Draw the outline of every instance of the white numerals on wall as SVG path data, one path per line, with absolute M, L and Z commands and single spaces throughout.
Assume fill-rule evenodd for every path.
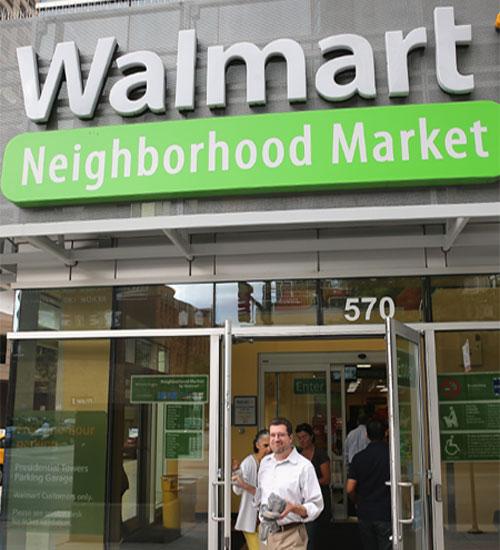
M 378 303 L 378 311 L 381 318 L 385 319 L 394 317 L 395 311 L 395 304 L 393 299 L 387 295 L 379 299 L 375 297 L 360 297 L 362 298 L 353 297 L 347 298 L 345 303 L 344 314 L 345 319 L 350 322 L 356 322 L 361 316 L 363 312 L 365 321 L 370 321 L 374 309 Z

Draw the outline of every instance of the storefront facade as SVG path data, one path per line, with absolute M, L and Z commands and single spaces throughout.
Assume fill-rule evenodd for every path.
M 124 6 L 117 4 L 42 13 L 38 18 L 2 22 L 1 148 L 3 158 L 0 203 L 1 287 L 15 291 L 7 425 L 7 443 L 2 502 L 2 545 L 6 548 L 101 548 L 164 543 L 168 548 L 226 548 L 236 540 L 230 517 L 238 508 L 229 484 L 231 461 L 250 453 L 253 434 L 276 414 L 311 423 L 332 461 L 333 516 L 342 522 L 350 515 L 343 487 L 347 476 L 342 442 L 362 408 L 385 418 L 390 428 L 394 548 L 464 549 L 470 536 L 482 550 L 493 548 L 498 535 L 500 348 L 500 240 L 498 87 L 500 34 L 495 28 L 496 2 L 404 5 L 287 0 L 268 2 L 203 2 Z

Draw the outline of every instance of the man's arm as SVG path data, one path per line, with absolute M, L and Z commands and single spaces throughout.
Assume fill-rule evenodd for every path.
M 349 478 L 348 477 L 346 484 L 346 490 L 347 494 L 351 500 L 356 504 L 357 498 L 356 492 L 357 480 Z
M 301 485 L 302 489 L 302 504 L 288 502 L 283 512 L 280 517 L 281 520 L 290 513 L 294 513 L 309 522 L 317 518 L 324 508 L 324 504 L 320 486 L 313 466 L 309 463 L 301 473 L 302 481 Z

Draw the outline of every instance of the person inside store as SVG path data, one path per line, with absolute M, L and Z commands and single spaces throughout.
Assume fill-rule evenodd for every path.
M 367 425 L 367 432 L 370 443 L 365 449 L 354 456 L 350 466 L 346 483 L 346 492 L 357 508 L 359 531 L 364 550 L 391 550 L 392 546 L 391 537 L 392 532 L 391 523 L 391 509 L 390 488 L 386 484 L 390 479 L 389 447 L 385 439 L 385 426 L 378 420 L 371 420 Z
M 259 528 L 260 539 L 266 543 L 268 550 L 283 550 L 287 549 L 306 550 L 308 538 L 306 529 L 304 524 L 315 520 L 320 514 L 324 507 L 321 489 L 312 463 L 298 452 L 293 443 L 293 431 L 291 422 L 285 418 L 274 418 L 269 425 L 270 445 L 272 453 L 262 459 L 258 475 L 258 490 L 254 499 L 255 504 L 259 506 L 259 517 L 261 521 Z
M 243 532 L 248 550 L 259 550 L 259 539 L 257 529 L 257 509 L 253 503 L 253 499 L 256 492 L 258 472 L 262 458 L 270 453 L 269 433 L 266 428 L 257 432 L 253 441 L 253 453 L 247 456 L 233 472 L 232 478 L 234 494 L 241 495 L 239 510 L 235 526 L 235 529 Z
M 297 426 L 295 431 L 299 447 L 299 452 L 311 462 L 314 468 L 320 485 L 323 498 L 324 506 L 323 510 L 316 520 L 306 523 L 306 527 L 308 535 L 308 543 L 307 550 L 320 550 L 325 544 L 325 537 L 328 533 L 328 527 L 330 524 L 332 515 L 330 486 L 331 478 L 330 459 L 325 449 L 320 448 L 315 446 L 315 435 L 312 426 L 307 423 L 302 423 Z
M 368 446 L 369 442 L 366 425 L 367 425 L 368 417 L 364 411 L 359 414 L 357 421 L 357 427 L 350 431 L 347 436 L 344 447 L 344 453 L 348 467 L 352 462 L 353 457 Z
M 366 430 L 366 426 L 368 418 L 364 410 L 360 411 L 360 412 L 356 422 L 357 426 L 349 432 L 344 445 L 344 454 L 347 468 L 347 472 L 354 456 L 359 452 L 365 449 L 369 443 L 369 441 Z M 347 504 L 348 506 L 348 516 L 352 517 L 356 517 L 356 510 L 351 500 L 348 500 Z

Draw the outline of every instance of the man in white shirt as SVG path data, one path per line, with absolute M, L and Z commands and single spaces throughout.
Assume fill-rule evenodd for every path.
M 358 453 L 366 448 L 370 442 L 369 438 L 368 438 L 366 426 L 368 418 L 365 414 L 361 413 L 358 417 L 357 421 L 358 425 L 356 428 L 350 431 L 346 439 L 344 449 L 347 465 L 350 465 L 354 456 Z
M 306 550 L 307 544 L 307 534 L 304 524 L 317 518 L 323 509 L 324 504 L 320 487 L 314 468 L 311 462 L 297 452 L 293 445 L 292 426 L 289 420 L 284 418 L 275 418 L 270 425 L 270 445 L 272 453 L 262 459 L 258 475 L 258 489 L 255 500 L 259 504 L 267 504 L 269 496 L 273 493 L 286 501 L 286 505 L 278 520 L 279 531 L 269 534 L 267 541 L 267 550 Z

